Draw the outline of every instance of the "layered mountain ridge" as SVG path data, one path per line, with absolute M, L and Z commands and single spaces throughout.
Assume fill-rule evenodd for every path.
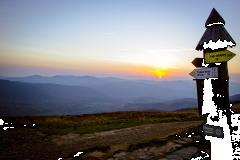
M 99 78 L 88 76 L 79 77 L 75 76 L 56 76 L 52 77 L 30 76 L 31 77 L 9 78 L 2 78 L 0 81 L 0 116 L 12 116 L 35 115 L 45 115 L 68 114 L 74 115 L 81 114 L 88 114 L 104 112 L 140 110 L 168 111 L 179 110 L 183 108 L 197 108 L 197 102 L 196 85 L 194 81 L 163 81 L 139 80 L 127 80 L 113 77 Z M 238 101 L 240 98 L 240 94 L 230 97 L 230 101 Z M 234 87 L 239 90 L 238 83 Z

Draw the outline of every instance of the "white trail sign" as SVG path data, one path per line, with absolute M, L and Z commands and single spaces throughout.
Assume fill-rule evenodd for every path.
M 195 79 L 199 79 L 214 78 L 218 78 L 218 67 L 212 67 L 212 68 L 196 69 L 193 70 L 189 75 L 193 76 Z

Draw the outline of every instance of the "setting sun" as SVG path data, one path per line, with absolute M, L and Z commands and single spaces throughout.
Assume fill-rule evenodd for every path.
M 156 70 L 155 72 L 155 76 L 156 75 L 160 78 L 162 78 L 163 75 L 167 75 L 166 74 L 165 72 Z
M 162 70 L 168 70 L 164 68 L 165 69 L 159 68 L 154 68 L 156 67 L 153 68 L 150 70 L 147 71 L 149 72 L 155 76 L 160 77 L 158 78 L 163 78 L 161 77 L 168 74 L 165 73 L 167 72 Z

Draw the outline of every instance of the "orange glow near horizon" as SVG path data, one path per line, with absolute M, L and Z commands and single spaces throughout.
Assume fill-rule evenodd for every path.
M 173 64 L 174 60 L 167 64 L 161 62 L 159 67 L 157 61 L 157 56 L 153 62 L 149 56 L 143 55 L 134 56 L 128 61 L 122 61 L 117 59 L 113 60 L 109 59 L 93 58 L 85 57 L 77 54 L 73 54 L 70 56 L 61 52 L 55 52 L 42 50 L 22 49 L 23 48 L 11 49 L 12 48 L 5 49 L 0 47 L 0 51 L 4 52 L 5 54 L 0 55 L 0 70 L 5 72 L 1 74 L 6 74 L 19 73 L 25 75 L 47 74 L 48 75 L 62 75 L 60 74 L 69 75 L 97 75 L 102 76 L 107 75 L 111 76 L 144 77 L 152 79 L 162 79 L 183 76 L 188 76 L 189 70 L 187 66 L 182 66 L 178 68 L 171 68 L 176 65 Z
M 163 69 L 145 65 L 133 64 L 126 63 L 126 64 L 116 63 L 112 63 L 90 62 L 86 62 L 82 61 L 77 64 L 76 62 L 54 63 L 55 62 L 50 63 L 45 61 L 45 64 L 44 62 L 40 63 L 41 61 L 36 62 L 32 61 L 28 63 L 23 63 L 23 61 L 13 63 L 7 62 L 3 62 L 2 60 L 1 66 L 5 68 L 9 68 L 10 70 L 14 70 L 14 67 L 15 68 L 20 71 L 27 72 L 31 70 L 31 72 L 32 72 L 36 71 L 36 75 L 38 71 L 39 71 L 48 73 L 49 71 L 54 73 L 55 70 L 57 74 L 58 73 L 62 71 L 62 72 L 66 74 L 71 73 L 82 74 L 82 73 L 90 75 L 92 74 L 105 75 L 119 75 L 140 76 L 152 78 L 162 78 L 167 77 L 171 74 L 172 69 Z
M 0 57 L 1 68 L 8 68 L 8 73 L 12 72 L 12 73 L 17 71 L 25 75 L 28 74 L 43 74 L 43 73 L 55 75 L 60 74 L 67 74 L 67 75 L 71 74 L 80 75 L 84 74 L 89 75 L 109 75 L 120 76 L 124 75 L 129 76 L 139 76 L 149 78 L 160 79 L 169 78 L 181 75 L 185 75 L 188 76 L 188 74 L 183 74 L 184 70 L 179 68 L 169 68 L 159 67 L 142 64 L 124 62 L 110 61 L 105 61 L 90 59 L 66 59 L 64 60 L 60 58 L 56 59 L 40 58 L 36 59 L 29 57 L 11 57 L 7 55 Z
M 156 67 L 150 66 L 152 67 L 148 69 L 147 72 L 152 73 L 150 74 L 156 77 L 161 78 L 162 78 L 168 75 L 168 73 L 169 69 Z

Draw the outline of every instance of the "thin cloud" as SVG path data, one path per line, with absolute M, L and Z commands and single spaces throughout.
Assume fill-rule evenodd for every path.
M 129 50 L 127 49 L 118 49 L 121 50 Z
M 146 50 L 146 52 L 151 53 L 165 52 L 173 51 L 173 52 L 177 51 L 181 51 L 181 50 L 167 49 L 163 50 Z
M 123 60 L 109 59 L 100 59 L 94 58 L 97 60 L 108 61 L 112 61 L 125 62 L 132 62 L 128 60 Z
M 180 51 L 182 50 L 172 49 L 167 49 L 163 50 L 147 50 L 150 51 L 156 52 L 169 51 Z
M 165 49 L 163 50 L 145 50 L 149 53 L 153 53 L 164 52 L 177 52 L 187 50 L 195 50 L 193 49 Z
M 133 55 L 127 55 L 126 58 L 129 61 L 133 63 L 136 63 L 148 65 L 159 67 L 163 67 L 172 68 L 177 67 L 175 66 L 180 60 L 181 62 L 181 59 L 175 56 L 167 55 L 160 55 L 154 54 L 150 56 L 148 55 L 150 54 L 137 54 Z
M 117 34 L 115 33 L 100 33 L 103 34 Z

